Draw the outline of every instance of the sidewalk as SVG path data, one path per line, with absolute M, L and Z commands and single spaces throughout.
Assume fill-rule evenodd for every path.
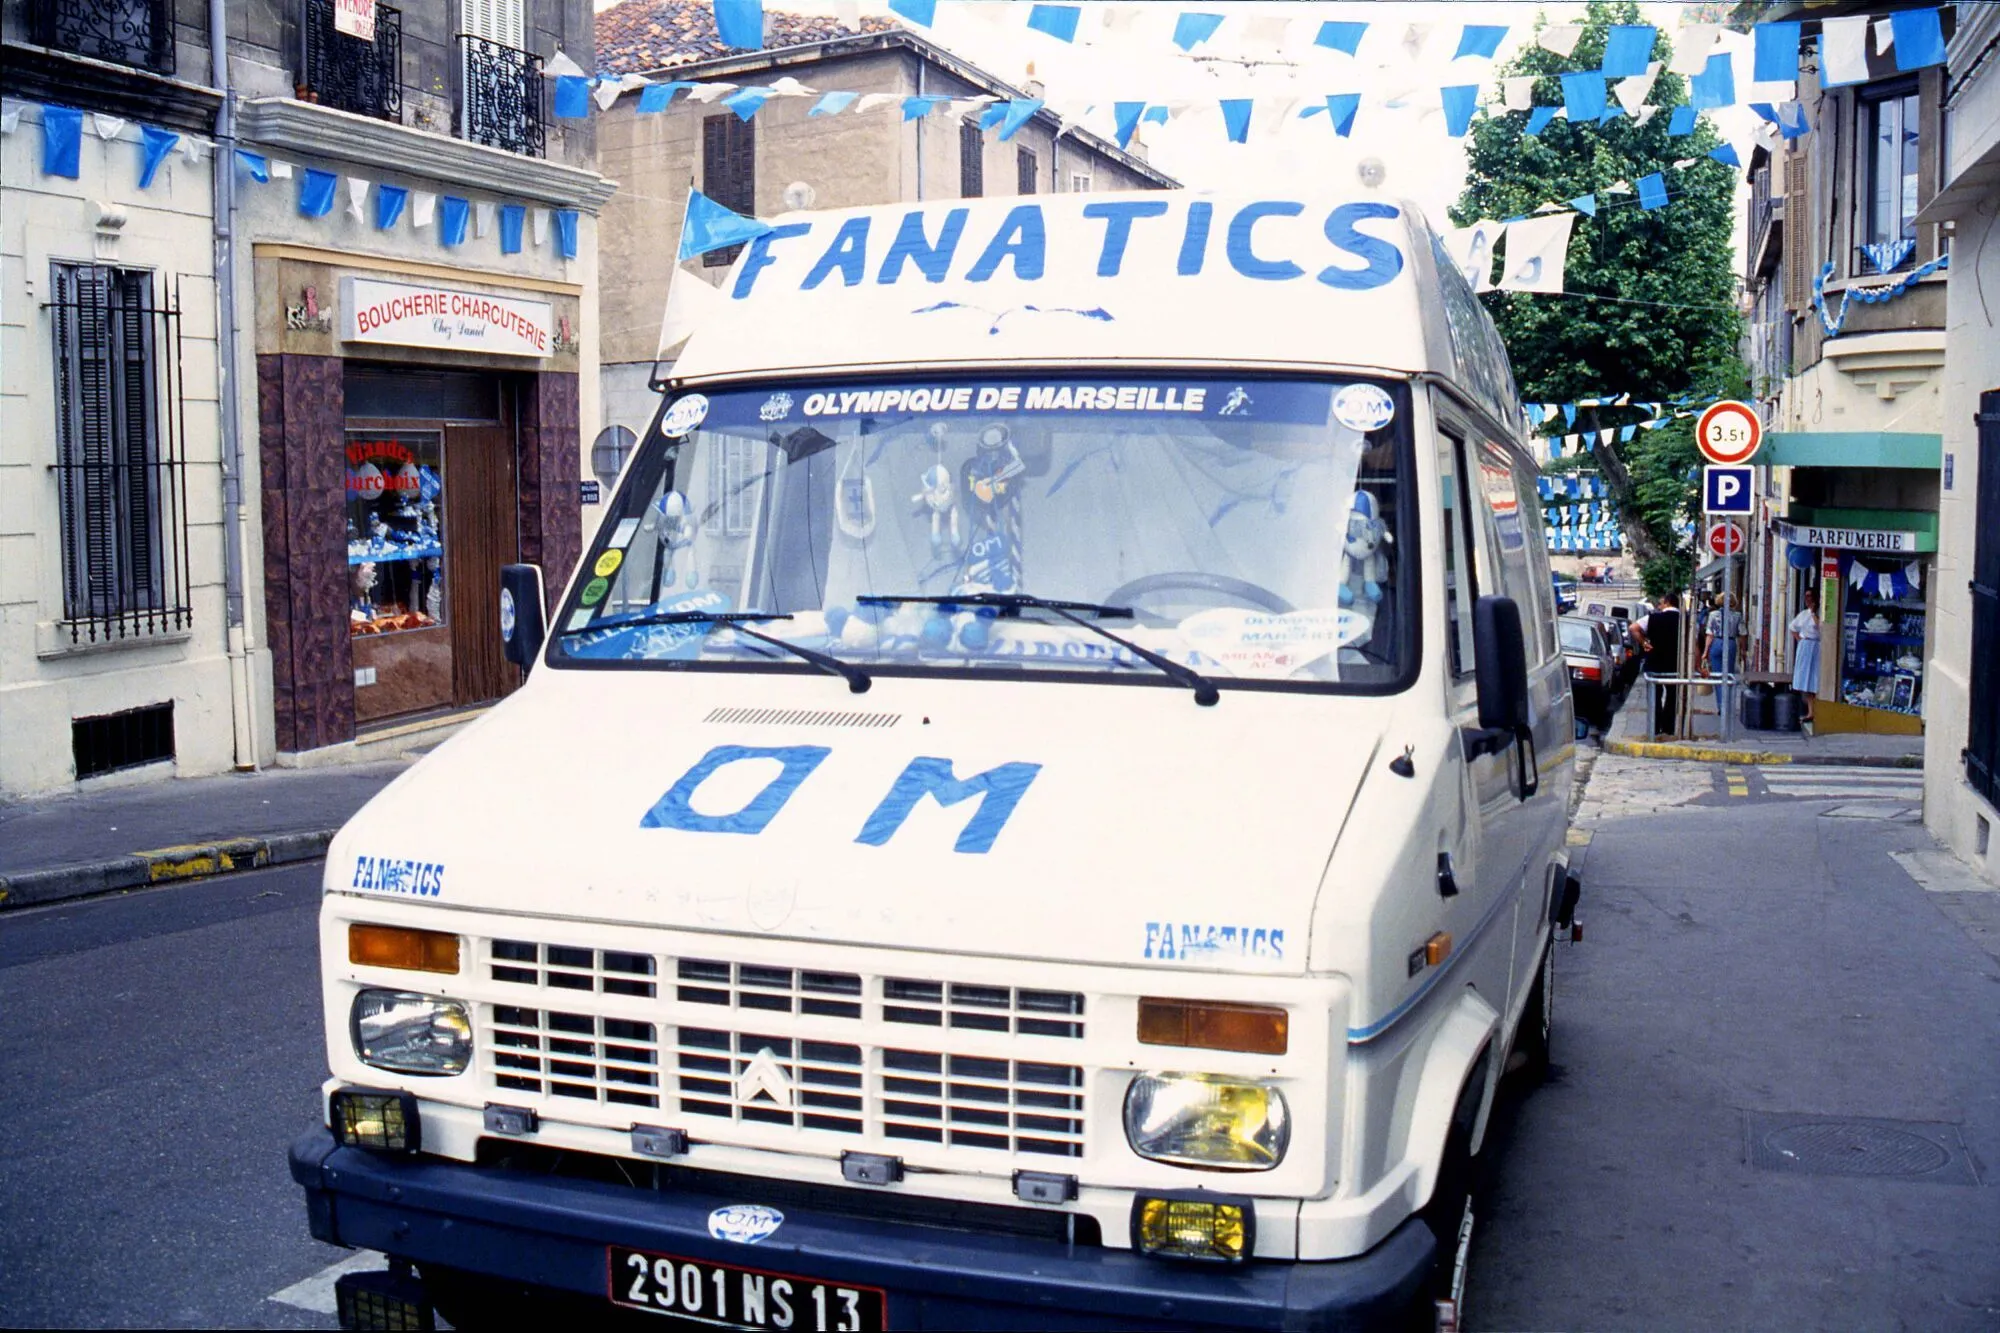
M 1693 740 L 1656 741 L 1645 734 L 1647 707 L 1643 677 L 1634 681 L 1604 740 L 1605 751 L 1632 757 L 1752 764 L 1815 764 L 1876 767 L 1921 768 L 1923 763 L 1923 737 L 1867 734 L 1807 735 L 1803 732 L 1745 730 L 1739 723 L 1728 741 L 1720 740 L 1713 690 L 1697 690 L 1694 697 Z
M 340 825 L 408 766 L 400 762 L 306 770 L 283 769 L 104 788 L 0 804 L 0 911 L 158 883 L 320 858 Z

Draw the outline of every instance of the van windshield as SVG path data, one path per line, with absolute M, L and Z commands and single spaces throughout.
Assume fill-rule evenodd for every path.
M 760 612 L 759 633 L 883 673 L 1079 673 L 1095 678 L 1161 679 L 1157 665 L 1053 613 L 896 600 L 1007 593 L 1092 604 L 1107 630 L 1224 684 L 1332 688 L 1392 686 L 1415 656 L 1408 390 L 1401 383 L 1319 378 L 959 377 L 904 381 L 801 383 L 682 396 L 669 403 L 630 471 L 554 629 L 550 660 L 559 664 L 812 670 L 782 650 L 719 621 L 680 616 L 673 623 L 620 624 L 678 613 Z

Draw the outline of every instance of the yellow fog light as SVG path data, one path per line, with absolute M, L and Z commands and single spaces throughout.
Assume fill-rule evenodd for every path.
M 1278 1087 L 1206 1074 L 1166 1073 L 1139 1075 L 1130 1083 L 1122 1112 L 1129 1145 L 1142 1157 L 1178 1165 L 1230 1170 L 1269 1170 L 1281 1163 L 1289 1143 L 1290 1124 L 1287 1102 Z
M 337 1141 L 342 1145 L 382 1151 L 415 1153 L 420 1147 L 420 1125 L 415 1098 L 407 1093 L 341 1087 L 329 1098 L 329 1120 Z
M 1134 1200 L 1132 1238 L 1133 1248 L 1143 1254 L 1218 1262 L 1242 1262 L 1254 1249 L 1255 1217 L 1251 1200 L 1180 1194 L 1162 1197 L 1142 1195 Z

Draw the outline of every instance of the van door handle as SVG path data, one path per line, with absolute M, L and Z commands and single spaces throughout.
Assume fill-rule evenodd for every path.
M 1438 857 L 1437 876 L 1437 890 L 1441 898 L 1449 899 L 1458 896 L 1460 889 L 1456 881 L 1452 858 L 1449 852 L 1440 852 Z

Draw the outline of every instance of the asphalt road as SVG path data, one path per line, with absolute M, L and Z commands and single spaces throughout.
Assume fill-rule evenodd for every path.
M 315 926 L 320 865 L 308 864 L 9 915 L 0 921 L 0 1013 L 7 1016 L 0 1066 L 0 1326 L 332 1328 L 333 1320 L 266 1299 L 344 1256 L 307 1236 L 302 1197 L 286 1172 L 285 1147 L 318 1117 L 317 1088 L 324 1071 Z
M 1476 1230 L 1468 1327 L 1633 1329 L 2000 1328 L 2000 894 L 1947 894 L 1920 887 L 1891 855 L 1930 847 L 1926 835 L 1876 786 L 1780 791 L 1796 778 L 1599 756 L 1583 807 L 1586 941 L 1560 953 L 1554 1077 L 1536 1090 L 1509 1087 L 1490 1129 L 1491 1177 Z M 310 1240 L 284 1148 L 315 1116 L 323 1062 L 314 925 L 319 867 L 308 864 L 0 917 L 0 1127 L 0 1326 L 332 1327 L 332 1319 L 271 1297 L 325 1298 L 327 1267 L 348 1256 Z M 1803 1120 L 1876 1125 L 1891 1146 L 1928 1135 L 1947 1161 L 1926 1175 L 1809 1173 L 1782 1159 Z

